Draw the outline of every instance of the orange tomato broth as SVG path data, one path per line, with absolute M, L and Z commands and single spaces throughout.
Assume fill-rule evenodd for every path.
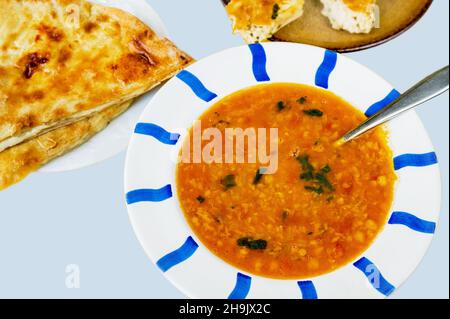
M 365 119 L 364 115 L 347 102 L 330 92 L 305 85 L 280 83 L 255 86 L 235 93 L 219 101 L 200 117 L 202 128 L 217 127 L 223 131 L 225 127 L 238 128 L 279 128 L 278 170 L 272 175 L 264 175 L 256 185 L 254 180 L 261 164 L 237 164 L 177 163 L 177 190 L 182 209 L 189 224 L 199 239 L 213 253 L 230 264 L 252 274 L 277 279 L 301 279 L 314 277 L 331 272 L 353 261 L 369 248 L 386 223 L 393 200 L 396 177 L 393 166 L 392 153 L 388 145 L 386 132 L 380 127 L 353 141 L 339 147 L 334 144 L 336 140 Z M 304 178 L 302 159 L 312 165 L 315 174 L 323 169 L 333 189 L 324 188 L 323 193 L 307 190 L 312 185 L 317 188 L 317 183 Z M 237 186 L 225 189 L 223 179 L 231 174 Z M 248 242 L 259 244 L 266 242 L 266 247 L 250 248 Z M 323 112 L 323 116 L 309 116 L 311 109 Z M 280 107 L 280 100 L 285 107 Z

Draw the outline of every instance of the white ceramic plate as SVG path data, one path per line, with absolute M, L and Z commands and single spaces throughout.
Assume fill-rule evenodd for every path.
M 60 172 L 78 169 L 98 163 L 114 156 L 126 149 L 135 124 L 144 108 L 158 89 L 154 89 L 134 102 L 130 109 L 112 122 L 107 128 L 95 136 L 90 140 L 73 151 L 51 162 L 40 170 L 42 172 Z M 108 6 L 120 8 L 134 15 L 153 29 L 161 36 L 167 36 L 167 31 L 161 19 L 148 3 L 144 0 L 134 0 L 130 1 L 122 0 L 92 0 L 92 2 Z
M 328 89 L 347 100 L 364 112 L 371 112 L 385 105 L 399 94 L 391 85 L 371 71 L 346 57 L 319 48 L 297 44 L 279 43 L 266 43 L 229 49 L 197 62 L 165 85 L 146 108 L 140 120 L 148 129 L 145 134 L 134 134 L 128 150 L 125 172 L 125 189 L 130 219 L 139 240 L 149 257 L 185 295 L 196 298 L 382 298 L 390 295 L 407 279 L 422 259 L 431 241 L 439 215 L 441 199 L 440 173 L 433 147 L 416 113 L 410 112 L 388 124 L 390 143 L 395 155 L 394 161 L 399 178 L 390 220 L 373 245 L 353 262 L 335 272 L 308 280 L 273 280 L 246 273 L 226 263 L 211 253 L 194 234 L 185 219 L 177 198 L 175 178 L 176 158 L 182 144 L 182 137 L 175 145 L 176 136 L 165 132 L 183 134 L 201 114 L 221 98 L 243 88 L 255 85 L 261 82 L 289 82 L 313 85 Z

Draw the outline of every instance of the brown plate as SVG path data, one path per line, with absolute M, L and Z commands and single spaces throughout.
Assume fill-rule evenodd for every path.
M 305 0 L 304 15 L 300 18 L 282 29 L 274 35 L 273 40 L 303 43 L 322 47 L 341 52 L 349 52 L 367 49 L 386 42 L 394 38 L 407 30 L 415 24 L 425 13 L 434 0 L 378 0 L 378 4 L 380 8 L 380 29 L 374 29 L 368 34 L 352 34 L 345 31 L 339 31 L 332 29 L 328 18 L 321 14 L 322 6 L 319 0 Z M 225 3 L 230 1 L 222 0 Z

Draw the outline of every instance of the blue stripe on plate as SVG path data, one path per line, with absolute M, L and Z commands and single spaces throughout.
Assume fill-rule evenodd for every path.
M 200 80 L 199 78 L 198 78 L 193 74 L 188 71 L 184 70 L 179 73 L 178 72 L 177 78 L 178 78 L 190 87 L 194 94 L 201 99 L 206 102 L 210 102 L 218 96 L 214 93 L 208 90 Z
M 404 154 L 394 158 L 394 166 L 395 170 L 399 170 L 406 167 L 424 167 L 434 165 L 438 163 L 438 159 L 435 152 L 429 152 L 431 153 L 419 154 Z
M 237 273 L 237 279 L 236 284 L 234 289 L 229 296 L 228 299 L 244 299 L 248 296 L 249 290 L 250 292 L 252 278 L 248 276 L 241 273 Z
M 364 257 L 358 261 L 353 264 L 358 269 L 362 271 L 374 288 L 384 295 L 388 296 L 394 292 L 395 287 L 386 280 L 381 273 L 374 263 L 368 259 Z
M 253 62 L 252 66 L 254 75 L 256 80 L 259 82 L 265 82 L 270 81 L 270 78 L 268 74 L 266 69 L 267 59 L 266 53 L 263 46 L 259 43 L 254 43 L 256 44 L 250 44 L 249 47 L 251 51 L 253 58 Z
M 185 261 L 191 257 L 197 250 L 199 246 L 190 235 L 182 246 L 176 250 L 168 254 L 163 257 L 157 262 L 157 266 L 164 272 L 166 272 L 175 266 Z
M 155 124 L 151 123 L 138 123 L 135 129 L 135 133 L 154 137 L 156 139 L 162 143 L 169 145 L 176 145 L 181 135 L 177 133 L 171 133 L 167 131 L 161 127 Z
M 374 115 L 390 104 L 398 98 L 401 94 L 401 93 L 394 89 L 381 101 L 375 103 L 371 106 L 369 108 L 366 112 L 365 114 L 368 118 Z
M 403 212 L 394 212 L 389 220 L 389 224 L 394 225 L 402 225 L 406 226 L 415 231 L 424 233 L 429 234 L 434 234 L 436 230 L 436 223 L 424 220 L 421 219 L 409 213 Z
M 172 191 L 171 185 L 168 185 L 160 189 L 140 189 L 131 191 L 126 194 L 126 200 L 128 205 L 141 202 L 160 202 L 168 199 L 173 196 Z
M 318 299 L 317 291 L 316 290 L 314 285 L 312 281 L 299 281 L 298 284 L 302 293 L 303 299 Z
M 315 82 L 317 86 L 327 89 L 329 88 L 329 79 L 331 74 L 334 70 L 336 66 L 338 57 L 337 53 L 329 50 L 325 51 L 324 59 L 322 63 L 318 69 L 316 75 Z

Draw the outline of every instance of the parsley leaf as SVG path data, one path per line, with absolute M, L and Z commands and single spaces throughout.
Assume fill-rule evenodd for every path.
M 313 117 L 322 117 L 324 113 L 320 110 L 316 109 L 311 109 L 309 110 L 304 110 L 303 112 L 307 115 Z

